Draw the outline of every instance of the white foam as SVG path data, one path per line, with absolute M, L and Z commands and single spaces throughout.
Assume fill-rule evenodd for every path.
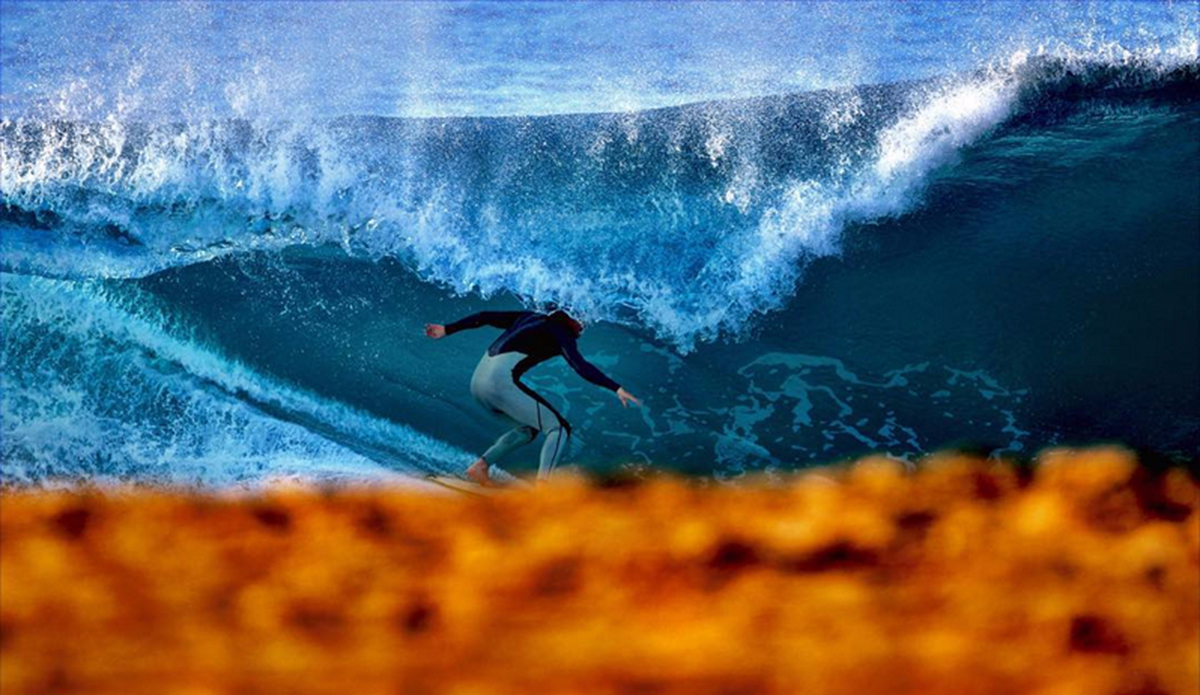
M 842 231 L 846 224 L 902 214 L 915 202 L 926 179 L 932 171 L 951 162 L 959 149 L 973 142 L 1007 118 L 1017 95 L 1017 79 L 1011 73 L 991 74 L 982 79 L 946 84 L 930 90 L 909 113 L 880 132 L 877 148 L 870 162 L 846 181 L 823 179 L 798 180 L 789 185 L 777 204 L 763 213 L 755 233 L 755 243 L 746 246 L 732 280 L 699 311 L 691 306 L 681 306 L 666 287 L 643 293 L 647 300 L 639 306 L 643 315 L 658 331 L 685 349 L 697 339 L 712 339 L 725 330 L 736 332 L 750 316 L 779 306 L 789 296 L 806 259 L 837 253 Z M 854 112 L 856 99 L 852 96 L 846 106 L 836 101 L 829 117 L 840 121 Z
M 200 121 L 142 132 L 111 119 L 95 127 L 43 122 L 38 131 L 7 123 L 0 143 L 0 192 L 9 203 L 29 209 L 51 208 L 67 219 L 54 247 L 45 243 L 45 234 L 6 233 L 4 264 L 18 270 L 65 276 L 139 277 L 165 268 L 251 250 L 273 250 L 296 244 L 336 243 L 353 255 L 410 259 L 422 276 L 459 292 L 511 292 L 537 303 L 553 301 L 595 319 L 636 316 L 662 337 L 686 351 L 697 342 L 740 333 L 752 316 L 779 307 L 791 294 L 809 258 L 837 254 L 845 225 L 901 215 L 917 204 L 928 177 L 1008 118 L 1027 81 L 1056 79 L 1037 57 L 1055 56 L 1062 74 L 1109 66 L 1147 67 L 1150 74 L 1197 62 L 1195 36 L 1176 45 L 1137 52 L 1112 44 L 1081 54 L 1054 47 L 1022 48 L 998 59 L 977 74 L 928 84 L 890 123 L 863 124 L 864 98 L 853 89 L 837 95 L 814 114 L 833 153 L 825 170 L 782 184 L 764 171 L 758 147 L 763 130 L 753 110 L 701 104 L 682 116 L 679 128 L 662 142 L 662 188 L 645 194 L 642 218 L 607 203 L 608 191 L 584 190 L 584 185 L 548 190 L 546 204 L 519 199 L 527 190 L 508 181 L 561 153 L 487 151 L 486 171 L 464 182 L 424 167 L 437 156 L 389 149 L 388 170 L 382 174 L 369 164 L 370 148 L 322 122 Z M 626 164 L 604 158 L 655 142 L 643 133 L 647 117 L 623 113 L 612 128 L 582 133 L 581 147 L 560 155 L 581 157 L 580 170 Z M 684 135 L 699 127 L 698 155 L 713 174 L 713 187 L 691 194 L 672 168 L 681 162 Z M 625 268 L 607 255 L 609 245 L 634 242 L 646 247 L 686 245 L 694 255 L 684 259 L 646 253 L 642 266 Z M 144 246 L 127 248 L 87 243 L 86 225 L 115 223 Z M 863 126 L 875 127 L 874 150 L 866 157 L 839 138 Z M 725 229 L 706 229 L 702 214 L 713 213 Z M 85 207 L 72 204 L 78 189 L 92 192 Z M 234 98 L 259 88 L 251 81 L 230 91 Z M 685 263 L 704 266 L 689 277 L 675 271 Z M 419 150 L 421 128 L 403 129 Z M 445 122 L 430 122 L 427 132 L 444 135 Z M 435 140 L 432 150 L 456 144 Z
M 180 329 L 154 313 L 148 297 L 138 297 L 136 313 L 96 285 L 4 275 L 4 321 L 12 339 L 5 345 L 3 420 L 5 448 L 3 479 L 36 481 L 49 475 L 135 477 L 175 483 L 210 485 L 249 484 L 277 478 L 336 481 L 398 480 L 404 473 L 444 472 L 470 458 L 464 453 L 405 427 L 272 381 L 181 336 Z M 324 434 L 263 412 L 254 403 L 266 404 L 299 419 L 310 421 Z M 388 455 L 387 468 L 338 442 L 355 442 Z

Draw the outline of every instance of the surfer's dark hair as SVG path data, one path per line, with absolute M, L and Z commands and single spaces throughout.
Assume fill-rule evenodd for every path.
M 565 311 L 554 306 L 548 315 L 550 320 L 557 322 L 570 328 L 576 336 L 580 335 L 583 331 L 583 324 Z

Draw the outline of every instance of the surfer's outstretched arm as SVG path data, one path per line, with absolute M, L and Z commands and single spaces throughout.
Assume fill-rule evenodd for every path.
M 569 366 L 584 379 L 600 387 L 613 391 L 620 400 L 623 406 L 627 407 L 630 402 L 640 406 L 641 401 L 623 388 L 594 365 L 586 360 L 579 351 L 575 340 L 571 337 L 563 335 L 560 339 L 562 353 Z
M 503 329 L 510 328 L 517 320 L 530 313 L 523 311 L 484 311 L 471 315 L 447 325 L 437 324 L 426 324 L 425 332 L 428 337 L 436 339 L 464 330 L 477 328 L 485 325 Z

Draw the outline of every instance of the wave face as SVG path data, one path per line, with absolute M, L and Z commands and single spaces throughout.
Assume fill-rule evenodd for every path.
M 598 468 L 641 459 L 714 475 L 780 468 L 870 451 L 910 456 L 960 438 L 996 451 L 1022 451 L 1052 443 L 1120 438 L 1183 457 L 1200 450 L 1200 423 L 1178 414 L 1198 411 L 1196 326 L 1199 85 L 1195 12 L 1135 5 L 1078 35 L 993 34 L 1021 12 L 980 6 L 909 48 L 888 38 L 858 48 L 876 82 L 853 84 L 863 71 L 820 83 L 783 79 L 778 50 L 760 58 L 760 74 L 750 97 L 728 83 L 727 56 L 674 83 L 644 82 L 671 62 L 650 63 L 623 83 L 623 98 L 578 86 L 607 84 L 587 68 L 613 47 L 584 45 L 564 68 L 565 109 L 636 105 L 613 113 L 552 113 L 553 87 L 492 89 L 478 75 L 499 64 L 535 73 L 554 56 L 472 55 L 424 92 L 388 72 L 344 74 L 341 102 L 321 97 L 338 81 L 295 56 L 307 86 L 180 39 L 198 75 L 189 92 L 163 72 L 155 42 L 86 70 L 71 46 L 51 60 L 47 13 L 76 11 L 16 3 L 5 29 L 4 118 L 0 125 L 0 227 L 5 300 L 3 480 L 107 476 L 234 483 L 278 475 L 370 477 L 382 471 L 444 470 L 485 445 L 495 428 L 462 394 L 484 336 L 434 350 L 417 340 L 421 325 L 485 307 L 558 303 L 596 324 L 583 341 L 602 364 L 652 403 L 632 421 L 554 368 L 535 382 L 564 401 L 583 441 L 573 457 Z M 872 28 L 926 25 L 889 6 L 865 20 Z M 1046 34 L 1048 12 L 1078 29 L 1074 6 L 1037 5 L 1036 27 Z M 291 11 L 198 6 L 218 33 L 226 13 Z M 464 14 L 437 31 L 463 32 L 483 9 L 460 5 Z M 551 34 L 567 9 L 535 12 Z M 639 33 L 629 40 L 633 56 L 657 55 Z M 986 61 L 948 51 L 964 36 Z M 361 83 L 367 73 L 379 77 L 384 101 Z M 639 6 L 602 12 L 680 12 Z M 161 7 L 132 23 L 164 21 Z M 828 10 L 811 21 L 838 24 Z

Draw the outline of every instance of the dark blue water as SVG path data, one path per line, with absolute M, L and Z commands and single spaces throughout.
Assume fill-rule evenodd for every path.
M 642 464 L 722 477 L 758 470 L 782 470 L 874 451 L 907 458 L 950 444 L 1025 455 L 1049 445 L 1115 440 L 1184 459 L 1200 451 L 1200 109 L 1195 4 L 778 5 L 424 6 L 83 6 L 4 2 L 0 175 L 4 313 L 3 480 L 127 478 L 224 483 L 283 477 L 353 478 L 456 468 L 487 446 L 501 428 L 469 400 L 470 369 L 493 336 L 487 329 L 431 343 L 420 327 L 482 309 L 564 303 L 589 320 L 582 349 L 648 405 L 631 411 L 555 364 L 537 369 L 531 381 L 561 405 L 579 435 L 571 460 L 596 471 Z

